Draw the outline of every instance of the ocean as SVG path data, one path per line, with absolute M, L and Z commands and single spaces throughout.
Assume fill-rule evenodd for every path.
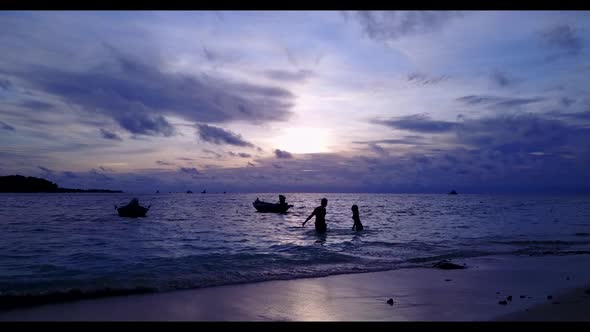
M 256 199 L 278 202 L 278 194 L 92 194 L 0 194 L 0 300 L 32 299 L 66 293 L 79 296 L 133 292 L 155 292 L 282 279 L 289 279 L 429 266 L 443 259 L 459 261 L 463 258 L 491 255 L 573 255 L 590 253 L 590 196 L 506 195 L 349 194 L 283 193 L 294 207 L 286 214 L 257 213 L 251 203 Z M 302 228 L 302 223 L 325 196 L 328 200 L 327 215 L 328 233 L 324 236 L 315 234 L 313 218 Z M 152 205 L 147 217 L 134 219 L 118 217 L 114 204 L 123 205 L 136 196 L 143 206 Z M 351 207 L 354 203 L 359 206 L 360 217 L 365 229 L 361 232 L 352 231 Z

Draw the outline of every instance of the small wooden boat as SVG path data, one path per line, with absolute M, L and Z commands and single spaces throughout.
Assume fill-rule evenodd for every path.
M 261 201 L 257 198 L 253 203 L 253 205 L 258 212 L 275 213 L 286 213 L 289 208 L 293 207 L 294 206 L 289 204 L 283 203 L 270 203 L 262 201 Z
M 140 206 L 137 199 L 133 199 L 128 205 L 121 207 L 120 208 L 115 205 L 115 209 L 117 210 L 119 216 L 122 217 L 129 217 L 134 218 L 141 217 L 145 217 L 151 206 L 145 207 Z

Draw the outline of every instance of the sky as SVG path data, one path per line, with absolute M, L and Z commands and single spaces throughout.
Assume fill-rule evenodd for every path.
M 3 11 L 0 18 L 0 175 L 17 174 L 47 178 L 63 187 L 120 189 L 129 192 L 183 192 L 187 190 L 215 192 L 312 192 L 445 193 L 455 188 L 459 193 L 590 193 L 590 30 L 590 11 L 519 11 L 386 11 L 189 11 L 19 12 Z

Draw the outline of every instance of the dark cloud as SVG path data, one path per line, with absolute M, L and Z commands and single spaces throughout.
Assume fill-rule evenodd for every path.
M 495 96 L 477 95 L 469 95 L 458 98 L 457 97 L 457 101 L 470 106 L 481 105 L 489 107 L 498 108 L 505 108 L 516 107 L 538 102 L 546 100 L 542 97 L 524 98 L 515 98 Z
M 240 56 L 239 54 L 230 52 L 221 52 L 210 48 L 203 45 L 202 50 L 202 55 L 204 59 L 215 67 L 223 66 L 224 65 L 239 60 Z
M 180 167 L 179 170 L 179 172 L 193 176 L 197 176 L 201 174 L 201 172 L 200 172 L 195 168 Z
M 104 172 L 112 172 L 115 171 L 111 168 L 103 166 L 99 166 L 98 169 Z
M 9 90 L 12 86 L 12 85 L 11 81 L 4 79 L 0 79 L 0 89 L 7 90 Z
M 460 143 L 467 144 L 483 149 L 498 151 L 504 153 L 527 152 L 543 151 L 547 152 L 557 149 L 568 149 L 578 145 L 590 136 L 590 130 L 576 125 L 569 125 L 562 121 L 528 113 L 511 115 L 501 115 L 479 119 L 466 119 L 458 129 L 457 136 Z
M 437 84 L 446 80 L 450 77 L 444 75 L 440 76 L 430 77 L 425 74 L 416 72 L 407 75 L 407 81 L 414 84 L 421 85 L 433 85 Z
M 441 29 L 446 24 L 455 18 L 462 17 L 464 13 L 448 11 L 359 11 L 354 13 L 354 17 L 361 25 L 364 31 L 370 38 L 380 41 L 395 40 L 404 36 L 423 33 Z
M 267 78 L 279 81 L 296 82 L 304 82 L 314 75 L 313 71 L 307 70 L 290 71 L 286 70 L 268 70 L 264 73 Z
M 229 152 L 228 154 L 235 157 L 235 156 L 243 158 L 251 158 L 252 156 L 250 154 L 246 153 L 239 153 Z
M 511 85 L 515 82 L 504 73 L 500 71 L 496 70 L 494 71 L 493 71 L 490 78 L 493 83 L 498 86 L 502 87 L 506 87 Z
M 255 167 L 256 165 L 250 162 L 248 162 L 247 165 L 249 167 Z
M 214 151 L 207 149 L 203 149 L 202 151 L 208 154 L 211 154 L 218 158 L 221 158 L 222 156 L 222 155 Z
M 75 173 L 68 171 L 64 171 L 63 174 L 65 177 L 70 178 L 78 178 L 78 174 L 77 176 Z
M 49 173 L 53 173 L 53 170 L 46 168 L 47 167 L 38 166 L 38 168 L 42 170 L 44 172 Z
M 176 160 L 189 161 L 195 161 L 195 159 L 186 157 L 179 157 L 175 159 L 178 159 Z M 206 151 L 208 150 L 203 150 Z
M 157 159 L 156 164 L 164 166 L 172 166 L 176 164 L 173 163 L 167 162 L 159 160 L 158 161 Z
M 292 154 L 286 151 L 281 150 L 277 149 L 273 151 L 275 152 L 274 153 L 276 157 L 276 158 L 283 159 L 291 159 L 293 158 Z
M 431 143 L 424 142 L 422 136 L 407 136 L 397 139 L 387 139 L 368 141 L 355 141 L 352 143 L 359 144 L 380 144 L 403 145 L 430 145 Z
M 115 133 L 109 131 L 102 128 L 100 128 L 100 132 L 103 138 L 111 140 L 115 140 L 122 141 L 122 138 Z
M 384 148 L 375 143 L 369 143 L 368 145 L 371 151 L 372 151 L 378 154 L 379 155 L 387 155 L 388 153 Z
M 378 124 L 385 125 L 393 128 L 417 132 L 430 133 L 442 133 L 452 131 L 457 125 L 456 123 L 452 122 L 432 120 L 427 114 L 416 114 L 394 118 L 390 120 L 374 120 L 371 122 Z
M 102 173 L 98 170 L 93 168 L 88 173 L 91 177 L 104 181 L 113 181 L 114 179 L 114 178 Z
M 203 52 L 203 55 L 207 60 L 212 62 L 216 61 L 219 57 L 218 55 L 207 48 L 205 47 L 202 48 Z
M 288 47 L 284 47 L 284 50 L 288 60 L 290 64 L 296 67 L 300 66 L 299 65 L 299 62 L 296 56 Z
M 34 110 L 46 110 L 54 108 L 54 105 L 50 103 L 42 101 L 31 99 L 29 99 L 24 101 L 19 104 L 22 107 Z
M 0 129 L 12 131 L 15 131 L 15 128 L 12 126 L 2 121 L 0 121 Z
M 576 101 L 577 100 L 566 97 L 562 97 L 560 100 L 561 104 L 565 106 L 565 107 L 569 107 L 571 105 L 576 102 Z
M 13 69 L 4 73 L 17 77 L 31 88 L 59 97 L 65 102 L 78 105 L 88 113 L 99 112 L 113 118 L 121 127 L 134 134 L 170 136 L 174 134 L 174 129 L 164 116 L 175 115 L 191 121 L 200 122 L 223 122 L 242 120 L 257 123 L 286 120 L 290 115 L 294 97 L 289 91 L 279 87 L 255 85 L 244 82 L 231 81 L 206 75 L 197 76 L 184 74 L 164 72 L 159 69 L 160 63 L 146 62 L 123 55 L 112 47 L 108 47 L 110 54 L 101 65 L 82 71 L 33 65 Z
M 547 114 L 555 118 L 569 120 L 574 120 L 578 122 L 578 123 L 581 122 L 585 124 L 588 124 L 583 122 L 587 121 L 590 121 L 590 111 L 586 111 L 584 112 L 566 113 L 558 112 L 554 112 Z
M 227 131 L 221 128 L 216 127 L 203 124 L 197 125 L 198 130 L 198 134 L 201 140 L 211 143 L 221 145 L 226 144 L 244 147 L 253 147 L 254 145 L 242 139 L 241 135 L 236 134 L 230 131 Z
M 160 135 L 165 136 L 171 136 L 175 134 L 175 130 L 171 124 L 161 115 L 149 115 L 145 113 L 133 112 L 123 112 L 125 113 L 117 114 L 114 116 L 121 127 L 132 133 L 136 134 L 152 136 Z
M 576 55 L 580 53 L 583 48 L 583 42 L 581 38 L 577 35 L 575 29 L 569 25 L 565 24 L 563 25 L 559 25 L 548 28 L 541 32 L 540 35 L 545 45 L 552 48 L 561 50 L 565 52 L 569 55 Z

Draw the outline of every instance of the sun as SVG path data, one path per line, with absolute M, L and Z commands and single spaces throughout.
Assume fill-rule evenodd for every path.
M 273 145 L 278 149 L 293 153 L 312 153 L 329 152 L 328 146 L 330 137 L 329 130 L 325 129 L 309 127 L 298 127 L 294 128 L 285 128 L 282 134 L 273 139 Z

